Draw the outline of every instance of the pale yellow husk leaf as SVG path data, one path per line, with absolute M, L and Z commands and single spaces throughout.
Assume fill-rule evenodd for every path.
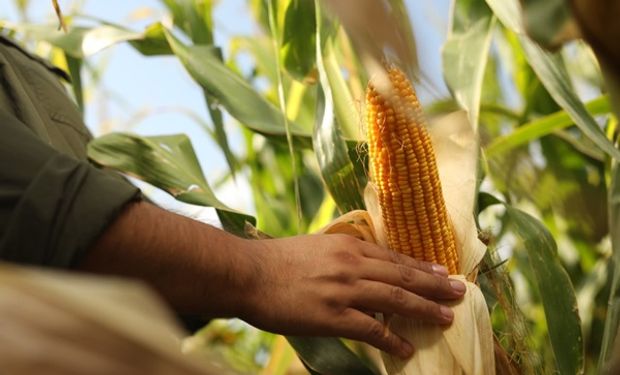
M 72 274 L 14 265 L 0 262 L 0 361 L 3 373 L 17 375 L 35 374 L 58 375 L 62 374 L 175 375 L 238 375 L 239 373 L 226 367 L 224 359 L 214 353 L 195 355 L 182 354 L 181 340 L 188 335 L 175 321 L 174 315 L 156 293 L 141 282 L 119 278 Z
M 451 277 L 466 282 L 467 290 L 463 298 L 451 305 L 455 315 L 453 323 L 447 328 L 397 316 L 381 317 L 391 330 L 410 341 L 416 350 L 414 355 L 407 361 L 386 354 L 382 354 L 387 373 L 391 375 L 484 375 L 495 374 L 493 335 L 489 315 L 484 298 L 479 288 L 474 282 L 478 266 L 484 254 L 485 246 L 479 241 L 473 214 L 476 188 L 476 174 L 478 150 L 477 136 L 469 123 L 465 112 L 459 111 L 433 121 L 429 129 L 436 154 L 440 178 L 447 209 L 456 234 L 460 273 Z M 324 229 L 323 233 L 347 233 L 387 248 L 387 240 L 382 223 L 381 212 L 374 186 L 369 182 L 364 195 L 367 211 L 354 211 L 344 215 Z

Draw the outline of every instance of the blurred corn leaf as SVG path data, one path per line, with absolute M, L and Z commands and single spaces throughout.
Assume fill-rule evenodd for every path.
M 66 60 L 69 73 L 70 78 L 71 76 L 71 84 L 75 100 L 79 108 L 82 113 L 84 112 L 84 100 L 82 79 L 81 72 L 83 60 L 79 58 L 76 58 L 66 53 L 63 53 Z
M 599 61 L 605 77 L 605 86 L 609 92 L 613 108 L 617 116 L 620 116 L 620 45 L 618 41 L 620 37 L 620 25 L 617 20 L 618 14 L 620 14 L 620 3 L 613 0 L 576 0 L 571 2 L 574 11 L 574 15 L 585 39 L 589 42 Z
M 216 198 L 205 178 L 188 137 L 182 134 L 165 136 L 143 137 L 128 134 L 112 133 L 96 139 L 88 145 L 88 157 L 101 166 L 108 167 L 141 179 L 167 192 L 179 200 L 187 203 L 215 208 L 224 227 L 227 231 L 240 235 L 244 234 L 245 222 L 256 223 L 253 218 L 228 207 Z
M 397 63 L 408 73 L 409 77 L 418 77 L 418 64 L 415 40 L 403 0 L 322 0 L 327 4 L 327 8 L 332 11 L 343 25 L 363 59 L 370 59 L 376 63 L 381 63 L 387 55 L 389 61 Z
M 603 158 L 597 159 L 581 152 L 572 145 L 570 133 L 566 132 L 540 138 L 540 142 L 542 154 L 546 161 L 545 167 L 538 170 L 536 180 L 531 190 L 531 198 L 543 215 L 560 215 L 562 219 L 563 230 L 569 235 L 576 246 L 581 242 L 587 247 L 592 243 L 599 243 L 608 233 L 607 204 L 607 191 L 605 183 L 605 174 Z M 587 271 L 590 257 L 584 249 L 581 253 L 580 262 Z M 588 140 L 574 139 L 578 143 L 584 143 Z M 555 193 L 549 195 L 550 190 Z M 578 278 L 573 279 L 577 282 Z
M 322 338 L 292 337 L 290 336 L 286 338 L 296 351 L 306 367 L 313 373 L 321 375 L 379 375 L 378 371 L 369 367 L 352 351 L 340 340 L 336 338 Z
M 57 25 L 44 25 L 23 23 L 17 24 L 5 22 L 0 22 L 1 27 L 21 33 L 27 37 L 39 41 L 44 41 L 62 50 L 68 55 L 79 59 L 93 55 L 110 46 L 124 42 L 131 42 L 133 46 L 145 55 L 171 54 L 160 25 L 154 24 L 146 28 L 144 32 L 135 32 L 120 26 L 107 23 L 96 27 L 71 26 L 67 33 L 57 30 Z
M 532 216 L 507 205 L 507 214 L 526 251 L 537 288 L 541 296 L 550 339 L 558 371 L 562 374 L 582 374 L 584 370 L 584 349 L 579 316 L 577 309 L 577 303 L 573 286 L 569 277 L 557 258 L 557 246 L 554 239 L 544 225 Z
M 519 127 L 510 134 L 496 138 L 485 148 L 485 153 L 488 158 L 492 158 L 498 155 L 509 151 L 519 146 L 523 145 L 559 130 L 563 129 L 574 124 L 569 115 L 563 110 L 534 120 Z M 585 107 L 592 117 L 609 113 L 610 107 L 607 96 L 604 95 L 585 103 Z
M 285 15 L 283 32 L 280 53 L 284 69 L 294 78 L 300 81 L 313 81 L 315 77 L 315 41 L 316 21 L 314 1 L 306 0 L 290 0 Z
M 276 336 L 273 341 L 270 350 L 271 353 L 269 361 L 259 374 L 261 375 L 288 375 L 292 363 L 297 359 L 295 351 L 285 337 L 281 336 Z
M 328 39 L 323 43 L 322 52 L 322 68 L 327 81 L 321 83 L 323 86 L 328 85 L 333 93 L 332 97 L 334 105 L 334 113 L 338 122 L 343 137 L 350 140 L 360 140 L 364 139 L 361 129 L 362 118 L 361 113 L 361 106 L 355 101 L 343 75 L 343 71 L 336 58 L 335 45 L 335 41 L 329 36 L 324 37 Z
M 553 99 L 566 111 L 583 133 L 605 152 L 616 159 L 620 159 L 620 153 L 607 138 L 594 119 L 588 112 L 571 86 L 570 79 L 560 55 L 551 53 L 544 50 L 524 35 L 519 23 L 520 12 L 514 12 L 518 7 L 517 0 L 487 0 L 487 2 L 496 15 L 504 25 L 519 35 L 519 39 L 529 64 Z
M 159 0 L 166 6 L 173 16 L 173 23 L 180 29 L 196 44 L 213 44 L 213 23 L 212 16 L 213 0 Z
M 620 3 L 613 0 L 575 0 L 570 2 L 573 7 L 575 17 L 582 31 L 584 37 L 590 44 L 600 59 L 614 71 L 616 76 L 620 78 L 620 46 L 618 42 L 620 39 L 620 27 L 617 18 L 620 13 Z
M 495 18 L 490 10 L 483 0 L 471 0 L 463 1 L 453 0 L 452 5 L 451 27 L 442 51 L 443 74 L 447 84 L 455 98 L 462 108 L 468 111 L 469 121 L 477 129 L 482 86 L 485 69 L 487 63 L 492 33 L 495 23 Z
M 620 319 L 620 169 L 614 161 L 611 173 L 611 181 L 608 194 L 609 194 L 609 221 L 612 249 L 613 250 L 611 262 L 611 288 L 609 293 L 608 306 L 602 340 L 600 355 L 598 363 L 599 373 L 611 373 L 609 367 L 612 360 L 617 361 L 617 345 L 617 336 Z
M 532 39 L 544 47 L 553 50 L 561 47 L 563 43 L 580 37 L 578 28 L 572 16 L 569 2 L 564 0 L 521 0 L 523 12 L 523 22 L 527 33 Z

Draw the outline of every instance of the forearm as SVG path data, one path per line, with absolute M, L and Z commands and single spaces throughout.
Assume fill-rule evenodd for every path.
M 282 334 L 344 337 L 365 341 L 383 350 L 404 357 L 411 355 L 412 347 L 367 313 L 372 312 L 407 316 L 438 324 L 450 324 L 454 312 L 439 302 L 458 299 L 465 293 L 465 285 L 458 281 L 448 279 L 445 267 L 417 261 L 345 235 L 310 235 L 270 240 L 255 241 L 240 239 L 210 226 L 163 210 L 147 203 L 131 203 L 106 231 L 79 265 L 81 270 L 141 278 L 152 285 L 181 313 L 201 315 L 207 317 L 239 317 L 260 328 Z
M 241 300 L 250 283 L 248 279 L 252 265 L 252 258 L 248 257 L 250 241 L 239 238 L 211 226 L 164 210 L 146 202 L 136 202 L 128 205 L 123 212 L 107 229 L 77 267 L 84 271 L 133 277 L 144 280 L 159 291 L 162 295 L 178 312 L 216 317 L 241 315 L 243 304 Z

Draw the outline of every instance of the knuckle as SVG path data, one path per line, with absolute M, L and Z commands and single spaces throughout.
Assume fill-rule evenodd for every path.
M 326 273 L 327 277 L 333 281 L 343 284 L 351 284 L 358 280 L 357 265 L 359 263 L 354 254 L 351 254 L 345 251 L 340 251 L 333 254 L 332 260 L 327 268 Z
M 362 258 L 358 251 L 355 251 L 355 249 L 350 247 L 339 248 L 333 252 L 334 263 L 340 265 L 344 267 L 358 266 L 362 260 Z
M 386 250 L 388 251 L 388 255 L 392 263 L 399 265 L 400 265 L 406 262 L 405 261 L 404 255 L 392 250 Z
M 386 335 L 386 329 L 383 324 L 375 320 L 367 326 L 367 336 L 372 340 L 376 342 L 382 341 L 385 339 Z
M 337 243 L 342 247 L 349 248 L 353 248 L 358 246 L 358 240 L 354 237 L 350 235 L 344 234 L 334 234 L 336 243 Z
M 398 269 L 402 284 L 406 286 L 411 286 L 415 284 L 418 278 L 415 271 L 411 268 L 406 266 L 400 265 L 399 264 Z
M 406 291 L 402 288 L 397 286 L 393 286 L 390 291 L 390 295 L 393 302 L 394 303 L 398 305 L 404 304 L 406 301 Z

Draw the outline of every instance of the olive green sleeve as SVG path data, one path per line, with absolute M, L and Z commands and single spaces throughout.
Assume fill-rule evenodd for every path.
M 38 138 L 15 117 L 0 110 L 0 259 L 8 261 L 59 267 L 70 267 L 82 256 L 120 212 L 125 204 L 140 197 L 139 190 L 126 181 L 98 169 L 84 161 L 79 161 L 54 149 Z

